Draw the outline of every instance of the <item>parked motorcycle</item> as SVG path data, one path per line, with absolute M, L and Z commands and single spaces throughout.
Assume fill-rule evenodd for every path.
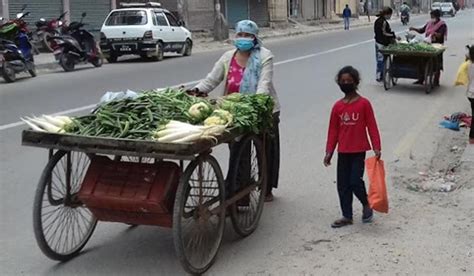
M 56 59 L 59 60 L 59 63 L 66 72 L 74 71 L 76 64 L 89 62 L 96 67 L 101 67 L 103 63 L 103 59 L 94 37 L 91 33 L 83 29 L 86 24 L 82 22 L 87 13 L 83 13 L 80 22 L 73 22 L 66 28 L 64 28 L 62 35 L 49 38 L 57 43 L 57 47 L 54 51 Z
M 27 23 L 22 19 L 30 14 L 29 12 L 23 13 L 26 8 L 25 4 L 20 12 L 15 19 L 8 21 L 0 26 L 0 40 L 1 62 L 1 74 L 6 82 L 14 82 L 16 79 L 16 74 L 22 72 L 29 72 L 32 77 L 36 77 L 36 72 L 33 55 L 34 48 L 30 41 L 29 32 L 27 28 Z
M 65 23 L 63 19 L 68 12 L 64 12 L 57 18 L 49 20 L 41 19 L 35 23 L 37 29 L 32 33 L 33 40 L 36 46 L 40 47 L 52 53 L 55 46 L 54 40 L 49 40 L 50 37 L 59 36 L 61 32 L 60 31 L 62 27 L 63 27 Z
M 36 69 L 35 67 L 31 44 L 27 35 L 20 32 L 18 40 L 18 47 L 15 42 L 3 39 L 0 39 L 0 46 L 2 58 L 1 59 L 2 66 L 1 69 L 1 73 L 6 82 L 10 83 L 16 81 L 16 74 L 23 72 L 28 72 L 32 77 L 36 77 Z

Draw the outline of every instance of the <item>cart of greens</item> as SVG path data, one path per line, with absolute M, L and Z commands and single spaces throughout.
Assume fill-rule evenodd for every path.
M 138 97 L 116 100 L 101 105 L 91 114 L 75 117 L 43 115 L 39 117 L 27 117 L 21 119 L 34 131 L 69 134 L 81 136 L 156 141 L 164 143 L 192 143 L 202 140 L 212 140 L 217 141 L 218 137 L 229 131 L 244 133 L 261 133 L 271 128 L 274 102 L 270 96 L 263 94 L 232 94 L 217 100 L 208 100 L 187 95 L 184 91 L 169 88 L 163 91 L 154 90 L 141 92 Z

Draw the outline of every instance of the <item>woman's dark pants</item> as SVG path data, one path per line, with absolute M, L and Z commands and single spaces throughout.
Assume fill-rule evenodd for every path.
M 366 152 L 360 153 L 338 153 L 337 170 L 337 188 L 343 217 L 350 219 L 352 219 L 353 213 L 352 207 L 353 195 L 354 194 L 364 206 L 368 205 L 367 193 L 363 179 L 365 164 L 365 160 Z
M 267 135 L 265 143 L 266 150 L 267 172 L 267 195 L 271 193 L 273 188 L 277 188 L 278 186 L 279 175 L 280 165 L 280 139 L 279 130 L 280 116 L 280 112 L 273 113 L 273 129 L 271 135 Z
M 471 124 L 470 132 L 469 134 L 469 138 L 474 139 L 474 120 L 473 121 Z M 473 98 L 469 98 L 469 100 L 471 104 L 471 117 L 472 115 L 474 119 L 474 98 L 473 100 Z

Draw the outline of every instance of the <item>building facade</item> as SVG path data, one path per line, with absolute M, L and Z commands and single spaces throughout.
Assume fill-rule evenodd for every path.
M 297 19 L 308 20 L 312 20 L 327 19 L 331 17 L 332 13 L 332 9 L 331 0 L 288 0 L 288 16 Z
M 15 18 L 25 4 L 27 5 L 26 11 L 30 12 L 30 15 L 24 19 L 33 27 L 35 22 L 42 18 L 49 19 L 58 17 L 62 13 L 66 11 L 68 12 L 65 19 L 69 22 L 80 20 L 82 12 L 86 12 L 88 14 L 84 20 L 87 24 L 87 28 L 92 31 L 98 31 L 110 10 L 116 7 L 116 3 L 115 0 L 2 0 L 2 8 L 1 13 L 3 18 Z

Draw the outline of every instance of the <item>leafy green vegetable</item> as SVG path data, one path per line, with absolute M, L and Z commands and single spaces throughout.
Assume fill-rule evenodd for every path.
M 414 43 L 410 44 L 404 43 L 398 43 L 396 44 L 391 44 L 384 49 L 392 51 L 409 52 L 436 52 L 440 50 L 427 43 Z

